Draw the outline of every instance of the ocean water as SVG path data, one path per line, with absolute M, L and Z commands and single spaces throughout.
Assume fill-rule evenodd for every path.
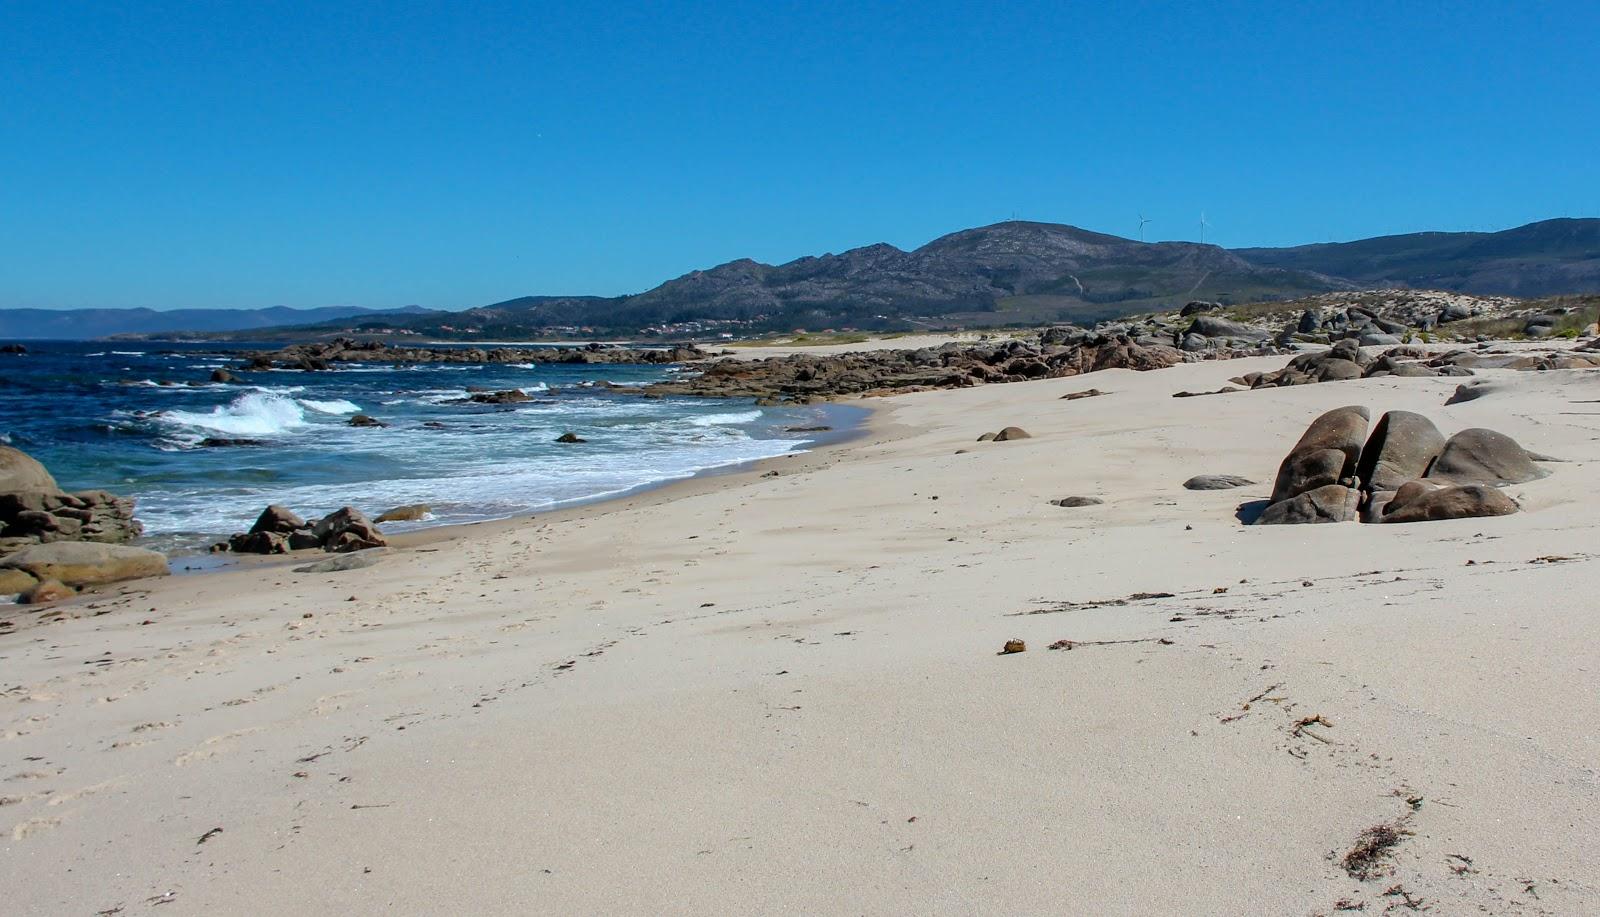
M 802 450 L 819 435 L 786 432 L 787 427 L 849 426 L 861 412 L 835 407 L 756 408 L 750 401 L 688 398 L 647 399 L 606 391 L 597 382 L 634 386 L 668 378 L 679 368 L 639 365 L 341 365 L 328 372 L 236 372 L 244 384 L 209 384 L 211 370 L 237 364 L 213 348 L 190 344 L 29 343 L 27 356 L 0 355 L 0 440 L 38 457 L 68 490 L 99 488 L 138 498 L 137 513 L 152 539 L 182 550 L 248 527 L 265 504 L 278 502 L 310 518 L 350 503 L 374 515 L 395 505 L 425 503 L 433 508 L 427 520 L 384 526 L 388 530 L 496 519 L 609 496 L 719 468 Z M 523 390 L 536 400 L 512 405 L 461 404 L 470 387 Z M 388 422 L 387 428 L 353 428 L 346 423 L 357 412 Z M 555 437 L 570 431 L 589 441 L 579 445 L 555 444 Z M 206 439 L 250 440 L 250 445 L 206 445 Z

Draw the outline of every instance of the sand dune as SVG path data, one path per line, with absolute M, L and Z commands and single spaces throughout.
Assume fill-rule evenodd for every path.
M 1459 379 L 1383 378 L 1174 400 L 1172 392 L 1214 390 L 1238 373 L 1281 367 L 1281 356 L 877 399 L 868 435 L 837 447 L 602 505 L 417 539 L 370 569 L 296 575 L 290 562 L 123 587 L 30 620 L 0 640 L 3 876 L 12 913 L 395 913 L 1326 914 L 1363 904 L 1366 912 L 1578 914 L 1600 911 L 1600 630 L 1594 496 L 1600 483 L 1600 413 L 1595 372 L 1484 372 L 1504 387 L 1478 400 L 1445 406 Z M 1267 496 L 1278 461 L 1316 414 L 1344 403 L 1425 412 L 1446 432 L 1488 425 L 1562 461 L 1549 478 L 1509 488 L 1525 510 L 1509 517 L 1391 526 L 1243 527 L 1235 511 Z M 1263 483 L 1233 491 L 1189 492 L 1179 484 L 1199 473 L 1235 473 Z M 977 444 L 977 435 L 1015 423 L 1033 439 Z M 1344 858 L 1378 826 L 1372 858 Z M 1100 496 L 1100 505 L 1063 509 L 1050 499 Z M 1027 653 L 996 655 L 1009 638 L 1026 640 Z M 1071 402 L 1060 396 L 1092 387 L 1109 394 Z

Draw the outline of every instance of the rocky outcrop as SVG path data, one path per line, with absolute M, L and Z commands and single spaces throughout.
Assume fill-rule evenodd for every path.
M 120 545 L 142 534 L 142 526 L 134 519 L 134 500 L 97 490 L 69 493 L 62 491 L 45 467 L 22 451 L 0 445 L 0 554 L 32 545 L 69 541 L 85 541 Z
M 1330 411 L 1315 420 L 1281 464 L 1269 505 L 1258 516 L 1255 524 L 1288 524 L 1350 521 L 1357 518 L 1367 523 L 1398 523 L 1502 515 L 1517 512 L 1517 504 L 1497 487 L 1535 480 L 1549 473 L 1535 464 L 1536 458 L 1508 436 L 1485 429 L 1467 429 L 1446 440 L 1430 420 L 1413 412 L 1393 411 L 1382 416 L 1369 438 L 1365 434 L 1368 413 L 1364 407 L 1352 406 Z
M 420 363 L 505 364 L 513 363 L 606 364 L 665 364 L 707 359 L 711 353 L 692 346 L 654 349 L 627 348 L 595 343 L 573 348 L 425 348 L 391 347 L 381 342 L 341 338 L 330 342 L 294 345 L 272 352 L 246 352 L 238 354 L 246 370 L 263 370 L 275 368 L 326 371 L 335 363 L 374 362 L 403 364 Z
M 1184 353 L 1166 344 L 1140 342 L 1127 335 L 1054 334 L 1054 328 L 1040 339 L 1073 342 L 1042 344 L 1026 341 L 973 345 L 950 343 L 934 349 L 865 351 L 840 354 L 799 354 L 755 360 L 725 359 L 698 365 L 699 374 L 620 392 L 649 395 L 686 395 L 757 398 L 759 403 L 805 403 L 845 396 L 874 395 L 1065 377 L 1118 367 L 1141 371 L 1169 367 L 1185 361 Z
M 1301 354 L 1293 358 L 1283 370 L 1247 374 L 1231 381 L 1253 388 L 1278 387 L 1389 376 L 1413 377 L 1470 376 L 1473 370 L 1440 358 L 1426 359 L 1429 355 L 1419 348 L 1394 347 L 1376 356 L 1362 349 L 1356 340 L 1346 339 L 1338 342 L 1327 350 Z
M 124 545 L 63 541 L 29 547 L 0 559 L 0 569 L 19 571 L 39 582 L 54 579 L 71 586 L 97 585 L 131 579 L 167 575 L 169 570 L 165 556 L 155 551 Z
M 287 508 L 272 504 L 266 508 L 248 532 L 233 535 L 226 541 L 213 545 L 211 551 L 250 554 L 285 554 L 293 551 L 317 549 L 341 553 L 387 546 L 387 541 L 378 527 L 359 510 L 346 506 L 311 524 Z

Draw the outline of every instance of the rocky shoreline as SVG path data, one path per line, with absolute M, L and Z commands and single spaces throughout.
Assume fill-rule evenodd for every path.
M 244 351 L 227 353 L 243 361 L 242 369 L 246 371 L 281 369 L 312 371 L 326 371 L 337 363 L 366 362 L 397 363 L 503 364 L 522 363 L 549 364 L 637 364 L 658 365 L 707 359 L 713 354 L 694 345 L 665 348 L 634 348 L 592 343 L 579 347 L 540 348 L 486 348 L 394 347 L 379 341 L 357 341 L 341 337 L 331 342 L 296 344 L 274 351 Z

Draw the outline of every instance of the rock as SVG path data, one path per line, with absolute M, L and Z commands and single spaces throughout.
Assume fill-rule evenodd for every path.
M 1313 334 L 1319 330 L 1322 322 L 1321 310 L 1307 309 L 1302 315 L 1297 325 L 1297 332 L 1304 334 Z
M 832 426 L 822 425 L 820 426 L 794 426 L 785 428 L 785 432 L 792 433 L 804 433 L 827 432 L 832 430 Z
M 11 492 L 58 492 L 59 488 L 53 477 L 43 465 L 22 451 L 8 446 L 0 446 L 0 493 Z
M 1356 519 L 1360 493 L 1356 489 L 1337 484 L 1328 484 L 1271 504 L 1256 520 L 1257 525 L 1325 523 L 1347 522 Z
M 488 404 L 508 404 L 528 402 L 534 399 L 519 388 L 501 391 L 471 393 L 468 400 L 473 403 Z
M 1070 496 L 1062 498 L 1051 500 L 1050 504 L 1058 507 L 1073 508 L 1104 504 L 1104 499 L 1091 496 Z
M 244 447 L 267 445 L 265 440 L 246 438 L 218 437 L 206 437 L 200 441 L 199 446 L 205 448 Z
M 128 541 L 142 533 L 142 527 L 133 517 L 134 501 L 101 491 L 87 491 L 71 494 L 51 490 L 0 493 L 0 532 L 7 541 L 14 540 L 27 543 L 47 543 L 70 540 L 119 543 Z
M 21 595 L 20 600 L 22 604 L 43 604 L 77 597 L 76 591 L 55 579 L 46 579 L 41 581 L 35 586 Z
M 210 381 L 214 383 L 228 384 L 242 381 L 226 368 L 219 368 L 212 371 L 210 375 Z
M 1470 401 L 1503 390 L 1502 386 L 1488 380 L 1474 380 L 1473 382 L 1465 383 L 1458 385 L 1453 395 L 1444 404 L 1449 405 Z
M 1483 428 L 1472 428 L 1457 433 L 1448 440 L 1427 475 L 1428 479 L 1460 484 L 1477 483 L 1497 485 L 1526 483 L 1546 476 L 1549 472 L 1536 466 L 1527 452 L 1509 436 Z
M 1328 411 L 1314 420 L 1282 463 L 1275 481 L 1271 500 L 1274 504 L 1328 484 L 1347 480 L 1353 477 L 1366 435 L 1370 415 L 1364 406 L 1347 406 Z
M 431 506 L 424 504 L 412 504 L 410 505 L 398 506 L 385 511 L 374 520 L 377 525 L 388 522 L 409 521 L 420 521 L 431 512 Z
M 1217 302 L 1207 301 L 1190 301 L 1183 306 L 1179 313 L 1181 317 L 1186 317 L 1197 314 L 1218 310 L 1222 308 L 1221 304 Z
M 1258 483 L 1242 476 L 1225 474 L 1206 474 L 1193 477 L 1185 481 L 1182 486 L 1186 489 L 1200 491 L 1221 490 L 1253 485 Z
M 387 542 L 383 535 L 362 512 L 352 507 L 346 506 L 324 517 L 312 526 L 311 533 L 326 551 L 342 553 L 386 546 Z
M 1329 357 L 1322 360 L 1317 364 L 1314 377 L 1317 382 L 1345 381 L 1362 378 L 1364 373 L 1362 367 L 1353 361 L 1333 357 Z
M 587 442 L 587 440 L 582 438 L 571 432 L 565 432 L 555 439 L 555 443 L 570 444 L 577 444 Z
M 1001 655 L 1021 653 L 1026 651 L 1026 645 L 1024 640 L 1013 638 L 1005 642 L 1002 649 L 999 654 Z
M 1061 396 L 1061 400 L 1069 400 L 1069 401 L 1101 396 L 1107 393 L 1092 387 L 1091 389 L 1071 393 Z
M 1203 337 L 1252 341 L 1260 341 L 1271 337 L 1270 333 L 1216 316 L 1203 314 L 1197 316 L 1185 332 Z
M 359 413 L 354 415 L 347 421 L 347 425 L 353 427 L 363 427 L 380 428 L 387 427 L 388 424 L 369 415 Z
M 1471 317 L 1472 313 L 1467 306 L 1459 302 L 1451 302 L 1444 306 L 1437 317 L 1440 324 L 1464 320 Z
M 30 547 L 0 559 L 0 568 L 22 570 L 39 580 L 55 579 L 72 586 L 91 585 L 144 577 L 169 575 L 169 570 L 166 557 L 158 552 L 122 545 L 63 541 Z
M 1389 411 L 1380 418 L 1363 450 L 1355 472 L 1363 488 L 1370 491 L 1393 491 L 1406 482 L 1423 476 L 1445 447 L 1445 438 L 1427 417 L 1407 411 Z
M 1004 428 L 994 435 L 993 442 L 1002 442 L 1032 438 L 1028 432 L 1019 427 L 1013 426 L 1009 426 Z
M 1468 484 L 1430 489 L 1419 489 L 1408 493 L 1404 487 L 1388 505 L 1381 518 L 1383 523 L 1401 523 L 1505 515 L 1517 512 L 1518 506 L 1512 499 L 1493 486 L 1482 484 Z
M 287 538 L 288 547 L 292 551 L 315 549 L 321 547 L 321 542 L 312 531 L 310 527 L 308 527 L 288 533 Z
M 228 549 L 235 553 L 268 555 L 288 553 L 290 551 L 287 535 L 274 531 L 254 531 L 249 533 L 234 535 L 228 541 Z
M 1362 346 L 1387 346 L 1398 345 L 1402 343 L 1401 339 L 1393 334 L 1369 332 L 1361 335 L 1358 342 Z
M 995 440 L 997 434 L 992 432 L 986 433 L 980 435 L 977 440 L 979 442 L 989 442 Z
M 0 354 L 23 355 L 28 353 L 27 347 L 21 344 L 11 343 L 10 344 L 0 345 Z
M 354 551 L 293 569 L 297 573 L 325 573 L 349 571 L 373 566 L 388 552 L 388 548 L 375 548 Z
M 34 587 L 38 582 L 37 578 L 22 570 L 14 569 L 0 568 L 0 595 L 14 595 L 26 592 Z
M 286 535 L 307 526 L 306 521 L 290 510 L 280 505 L 273 504 L 266 507 L 249 530 L 249 534 L 265 532 L 277 533 Z

